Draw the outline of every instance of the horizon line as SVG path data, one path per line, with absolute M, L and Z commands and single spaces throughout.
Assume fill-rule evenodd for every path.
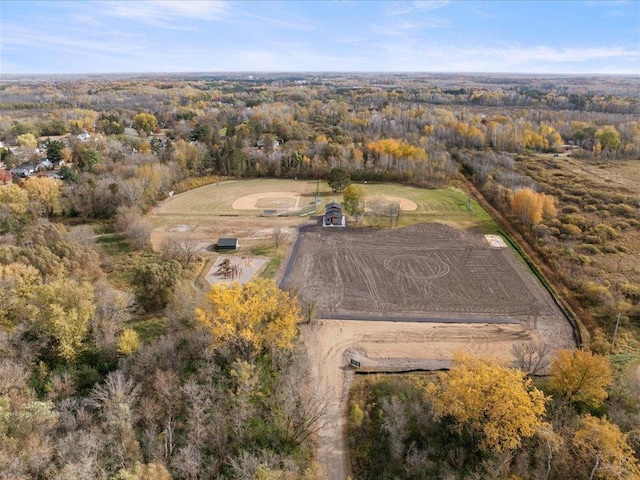
M 127 76 L 162 75 L 227 75 L 231 74 L 252 75 L 294 74 L 309 75 L 334 75 L 338 74 L 361 75 L 416 75 L 420 74 L 443 75 L 502 75 L 525 76 L 629 76 L 637 76 L 640 81 L 640 72 L 636 73 L 571 72 L 519 72 L 461 71 L 391 71 L 355 70 L 351 71 L 345 70 L 268 70 L 264 71 L 258 70 L 199 71 L 153 71 L 131 72 L 52 72 L 30 73 L 26 72 L 10 73 L 0 73 L 0 80 L 6 77 L 71 76 L 98 76 L 103 75 L 114 76 L 118 75 Z

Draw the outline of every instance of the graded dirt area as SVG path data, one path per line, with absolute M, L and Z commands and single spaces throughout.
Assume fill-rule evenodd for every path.
M 430 190 L 391 184 L 365 184 L 368 197 L 398 202 L 403 210 L 401 224 L 419 223 L 410 227 L 389 229 L 365 228 L 321 229 L 308 216 L 262 217 L 262 209 L 290 208 L 295 200 L 299 209 L 316 199 L 319 192 L 323 205 L 331 201 L 341 201 L 325 185 L 314 182 L 263 179 L 219 183 L 177 195 L 157 208 L 151 217 L 154 227 L 152 242 L 157 249 L 165 238 L 195 240 L 207 248 L 219 237 L 239 237 L 241 248 L 236 256 L 248 255 L 253 247 L 270 244 L 274 226 L 280 228 L 293 238 L 299 226 L 304 225 L 301 240 L 290 256 L 294 259 L 284 286 L 295 289 L 304 299 L 318 302 L 320 320 L 300 328 L 308 347 L 318 393 L 327 401 L 327 423 L 318 434 L 318 455 L 331 480 L 345 480 L 349 472 L 344 437 L 344 414 L 353 370 L 349 365 L 352 359 L 360 363 L 361 370 L 382 372 L 448 368 L 455 350 L 486 354 L 509 361 L 513 344 L 539 339 L 558 347 L 574 346 L 571 327 L 560 315 L 551 298 L 507 248 L 491 249 L 481 233 L 473 234 L 443 225 L 494 232 L 493 221 L 477 204 L 471 212 L 468 196 L 456 189 Z M 283 263 L 281 277 L 288 264 Z
M 386 372 L 416 370 L 430 370 L 448 368 L 454 351 L 461 351 L 489 356 L 509 361 L 512 344 L 531 340 L 536 335 L 519 325 L 481 324 L 456 324 L 352 321 L 336 320 L 322 320 L 300 327 L 311 359 L 313 384 L 317 386 L 317 394 L 326 400 L 326 422 L 318 436 L 318 457 L 330 480 L 345 480 L 349 472 L 344 416 L 351 382 L 356 370 L 349 366 L 352 359 L 360 363 L 360 371 Z
M 491 247 L 483 236 L 467 233 L 436 222 L 397 229 L 338 229 L 308 228 L 302 232 L 292 263 L 282 282 L 283 288 L 293 288 L 305 298 L 314 299 L 318 304 L 318 315 L 323 318 L 416 321 L 452 321 L 532 324 L 546 317 L 557 317 L 563 336 L 571 334 L 571 329 L 548 294 L 508 249 Z
M 330 480 L 345 480 L 349 472 L 344 429 L 344 419 L 350 383 L 355 371 L 351 361 L 355 361 L 360 371 L 383 372 L 442 369 L 448 368 L 455 351 L 471 352 L 501 359 L 507 363 L 513 360 L 512 348 L 517 343 L 541 341 L 555 348 L 574 348 L 573 330 L 548 293 L 509 249 L 492 247 L 482 235 L 464 232 L 442 224 L 432 223 L 396 229 L 324 229 L 310 226 L 302 231 L 292 253 L 290 265 L 283 275 L 282 287 L 295 289 L 303 298 L 317 303 L 319 321 L 300 327 L 310 354 L 318 395 L 327 401 L 326 423 L 318 437 L 318 454 Z

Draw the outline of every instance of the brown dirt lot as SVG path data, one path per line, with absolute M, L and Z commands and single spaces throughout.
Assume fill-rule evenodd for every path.
M 404 320 L 420 320 L 519 323 L 532 326 L 536 319 L 540 322 L 545 318 L 556 318 L 558 332 L 553 338 L 571 338 L 572 330 L 546 291 L 514 256 L 510 249 L 490 247 L 482 235 L 469 234 L 438 223 L 431 223 L 396 229 L 334 229 L 310 228 L 305 233 L 284 288 L 293 288 L 306 298 L 313 298 L 318 304 L 319 316 L 323 318 L 345 318 Z
M 344 417 L 349 388 L 354 372 L 349 365 L 352 358 L 360 363 L 361 370 L 378 372 L 447 369 L 456 350 L 491 356 L 510 363 L 514 344 L 539 340 L 558 348 L 574 347 L 573 330 L 550 296 L 509 249 L 489 247 L 482 235 L 465 232 L 440 224 L 432 223 L 397 229 L 332 229 L 310 228 L 304 233 L 285 287 L 293 288 L 304 297 L 318 302 L 319 321 L 301 328 L 311 359 L 317 393 L 327 400 L 327 423 L 318 436 L 318 454 L 330 480 L 345 480 L 349 472 L 344 429 Z M 378 321 L 385 318 L 395 321 Z

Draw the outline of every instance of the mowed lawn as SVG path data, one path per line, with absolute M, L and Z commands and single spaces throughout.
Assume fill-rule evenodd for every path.
M 282 192 L 296 192 L 302 195 L 300 202 L 302 206 L 311 204 L 318 193 L 322 202 L 317 211 L 321 213 L 323 205 L 331 201 L 342 202 L 342 195 L 333 193 L 325 181 L 313 181 L 270 179 L 254 179 L 233 181 L 209 185 L 175 196 L 155 209 L 150 218 L 156 228 L 174 224 L 190 224 L 195 225 L 210 222 L 212 217 L 259 217 L 262 213 L 262 209 L 233 209 L 233 202 L 242 197 L 261 193 Z M 367 183 L 362 185 L 368 198 L 383 196 L 401 197 L 415 202 L 418 208 L 414 211 L 403 211 L 399 221 L 399 226 L 436 221 L 443 222 L 463 228 L 479 228 L 486 233 L 492 233 L 497 230 L 497 226 L 488 214 L 461 190 L 451 188 L 434 190 L 387 183 Z

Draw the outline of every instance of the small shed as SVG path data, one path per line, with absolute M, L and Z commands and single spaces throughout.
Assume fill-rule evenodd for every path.
M 346 225 L 344 216 L 342 212 L 342 206 L 336 202 L 332 202 L 327 204 L 325 208 L 325 213 L 322 218 L 322 227 L 345 227 Z
M 217 250 L 235 250 L 239 248 L 239 242 L 237 237 L 229 237 L 227 238 L 220 238 L 217 240 L 216 247 Z

